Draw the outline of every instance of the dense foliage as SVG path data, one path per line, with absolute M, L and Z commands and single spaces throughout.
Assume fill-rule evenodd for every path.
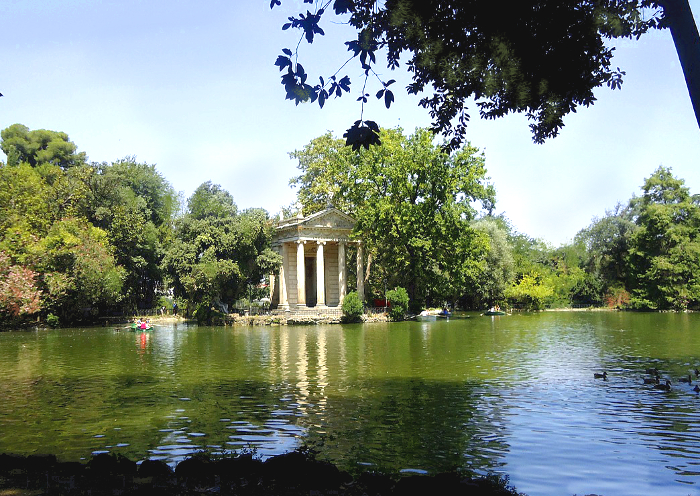
M 89 163 L 84 152 L 79 152 L 65 133 L 45 130 L 30 130 L 25 126 L 16 124 L 2 130 L 0 147 L 9 159 L 7 164 L 0 163 L 0 314 L 3 323 L 11 325 L 37 316 L 53 323 L 91 322 L 100 315 L 131 315 L 136 311 L 160 306 L 167 295 L 210 305 L 213 301 L 230 300 L 245 292 L 248 283 L 258 283 L 264 274 L 273 270 L 278 258 L 269 249 L 269 230 L 266 212 L 253 209 L 239 215 L 230 194 L 207 183 L 201 186 L 189 201 L 187 213 L 179 219 L 180 201 L 172 186 L 153 166 L 129 157 L 110 163 Z M 172 285 L 165 286 L 163 266 L 170 271 Z M 182 262 L 177 271 L 173 267 L 174 259 Z M 228 284 L 225 294 L 219 289 Z M 164 258 L 172 263 L 163 265 Z M 167 290 L 174 287 L 175 295 Z
M 404 319 L 409 309 L 409 296 L 406 290 L 402 287 L 398 287 L 392 290 L 391 290 L 386 293 L 386 299 L 389 305 L 389 317 L 394 321 L 400 321 Z
M 486 235 L 471 226 L 471 222 L 477 215 L 478 203 L 486 213 L 493 208 L 494 190 L 487 180 L 483 154 L 469 144 L 455 152 L 447 153 L 433 141 L 432 133 L 420 128 L 408 137 L 399 129 L 381 131 L 382 145 L 360 153 L 344 146 L 344 142 L 327 134 L 311 141 L 303 150 L 293 152 L 291 156 L 299 161 L 300 176 L 291 179 L 291 184 L 299 188 L 298 196 L 306 215 L 322 210 L 329 203 L 354 216 L 357 221 L 356 233 L 365 245 L 369 258 L 366 267 L 371 270 L 365 277 L 370 292 L 378 294 L 385 286 L 406 288 L 412 303 L 416 305 L 442 304 L 459 298 L 467 286 L 471 286 L 481 272 L 488 241 Z
M 409 136 L 398 129 L 381 131 L 381 146 L 355 152 L 327 133 L 290 155 L 297 160 L 301 174 L 290 180 L 307 215 L 333 205 L 357 218 L 355 236 L 363 241 L 365 295 L 368 300 L 388 298 L 395 320 L 425 307 L 451 305 L 469 309 L 485 309 L 495 305 L 529 310 L 588 305 L 644 310 L 700 310 L 700 196 L 691 194 L 682 179 L 674 177 L 670 168 L 660 167 L 644 180 L 640 195 L 620 204 L 579 232 L 571 243 L 555 248 L 514 230 L 505 216 L 492 217 L 495 201 L 494 188 L 486 176 L 485 157 L 469 144 L 449 153 L 433 141 L 431 132 L 420 128 Z M 237 300 L 263 296 L 265 276 L 278 270 L 282 258 L 270 248 L 273 222 L 262 208 L 239 211 L 231 194 L 208 181 L 197 188 L 183 210 L 176 192 L 154 167 L 129 157 L 110 163 L 90 163 L 65 134 L 13 125 L 3 131 L 0 146 L 11 163 L 0 165 L 0 322 L 6 326 L 39 319 L 52 325 L 94 321 L 98 316 L 123 315 L 160 306 L 167 298 L 206 321 L 216 312 L 229 312 Z M 357 318 L 364 304 L 351 290 L 342 306 L 347 317 Z M 347 262 L 350 285 L 355 280 L 354 263 Z
M 501 3 L 484 0 L 326 0 L 319 2 L 304 0 L 312 5 L 306 13 L 289 17 L 282 29 L 298 29 L 301 35 L 293 42 L 294 50 L 284 48 L 276 61 L 287 98 L 298 104 L 305 101 L 317 102 L 322 108 L 330 97 L 338 97 L 351 92 L 351 78 L 337 74 L 354 58 L 365 76 L 355 92 L 362 106 L 359 119 L 346 132 L 347 143 L 356 149 L 380 142 L 377 123 L 364 118 L 365 106 L 374 94 L 388 109 L 394 100 L 394 79 L 387 79 L 376 67 L 384 57 L 388 69 L 394 70 L 403 64 L 413 80 L 406 88 L 409 94 L 425 94 L 418 103 L 428 110 L 433 120 L 432 129 L 449 139 L 450 149 L 457 149 L 463 143 L 469 118 L 467 104 L 473 102 L 481 118 L 494 119 L 515 112 L 524 113 L 530 120 L 534 141 L 539 143 L 559 133 L 567 114 L 595 102 L 594 90 L 604 85 L 613 89 L 620 88 L 625 73 L 613 65 L 613 38 L 638 38 L 651 28 L 670 27 L 699 122 L 700 118 L 700 40 L 687 0 L 525 0 L 509 3 L 506 9 Z M 345 58 L 340 54 L 337 73 L 311 77 L 299 60 L 304 58 L 302 40 L 313 43 L 336 21 L 349 24 L 358 35 L 337 50 L 349 52 Z M 270 7 L 281 4 L 281 0 L 271 0 Z
M 252 209 L 239 213 L 231 195 L 219 186 L 206 182 L 198 187 L 188 201 L 187 211 L 182 218 L 178 219 L 174 227 L 174 239 L 166 251 L 163 264 L 175 294 L 198 307 L 203 306 L 196 314 L 200 320 L 209 320 L 211 310 L 228 312 L 239 297 L 247 295 L 249 287 L 259 283 L 264 276 L 274 272 L 281 263 L 281 257 L 270 249 L 272 232 L 267 213 L 261 209 Z
M 352 291 L 344 297 L 342 304 L 343 322 L 353 323 L 360 322 L 364 311 L 363 304 L 356 291 Z

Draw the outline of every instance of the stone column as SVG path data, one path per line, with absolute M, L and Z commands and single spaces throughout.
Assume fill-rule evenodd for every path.
M 324 249 L 325 241 L 318 241 L 316 264 L 317 278 L 317 300 L 316 307 L 326 308 L 325 291 L 325 272 Z
M 357 250 L 357 292 L 361 302 L 364 302 L 364 278 L 363 255 L 363 249 L 362 244 L 358 241 Z
M 281 254 L 283 259 L 282 264 L 280 268 L 279 281 L 279 292 L 280 296 L 279 307 L 284 310 L 288 310 L 289 308 L 287 289 L 288 259 L 288 247 L 286 243 L 282 243 L 282 247 Z
M 297 306 L 300 307 L 306 308 L 306 295 L 305 278 L 306 274 L 305 270 L 304 243 L 303 241 L 297 241 Z
M 342 306 L 342 303 L 347 291 L 346 261 L 345 252 L 345 242 L 339 242 L 338 247 L 338 275 L 339 301 L 338 306 Z

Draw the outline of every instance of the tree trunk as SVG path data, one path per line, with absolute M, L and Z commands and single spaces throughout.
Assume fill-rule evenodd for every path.
M 700 36 L 690 7 L 689 0 L 659 0 L 658 4 L 663 7 L 665 15 L 664 24 L 670 28 L 673 39 L 683 71 L 698 125 L 700 126 Z

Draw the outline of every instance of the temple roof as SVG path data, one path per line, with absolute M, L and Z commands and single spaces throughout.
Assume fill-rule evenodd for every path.
M 350 241 L 350 236 L 356 224 L 355 219 L 334 207 L 330 207 L 306 217 L 299 216 L 285 219 L 278 222 L 273 239 L 274 244 L 299 240 L 330 241 Z

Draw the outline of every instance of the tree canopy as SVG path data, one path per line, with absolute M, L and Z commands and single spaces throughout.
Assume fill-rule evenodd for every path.
M 25 162 L 34 167 L 46 164 L 58 166 L 63 169 L 85 163 L 86 157 L 84 152 L 77 153 L 77 146 L 71 141 L 66 133 L 46 130 L 42 129 L 32 130 L 21 124 L 14 124 L 2 130 L 0 135 L 2 139 L 0 147 L 8 159 L 8 165 L 16 165 Z
M 461 296 L 465 285 L 476 277 L 486 249 L 486 236 L 469 225 L 476 216 L 478 203 L 486 211 L 491 211 L 495 201 L 495 193 L 486 176 L 484 158 L 475 147 L 467 144 L 456 152 L 448 153 L 433 142 L 433 136 L 427 129 L 419 129 L 407 137 L 401 129 L 381 130 L 381 145 L 359 154 L 344 146 L 344 142 L 327 134 L 312 141 L 302 149 L 289 154 L 297 160 L 302 174 L 291 180 L 291 184 L 299 188 L 298 197 L 307 214 L 321 210 L 329 203 L 353 215 L 357 221 L 356 232 L 366 245 L 371 258 L 371 273 L 375 279 L 368 281 L 376 287 L 406 287 L 412 301 L 417 304 L 452 301 Z
M 351 78 L 337 74 L 319 75 L 316 85 L 299 61 L 301 40 L 311 43 L 324 34 L 321 20 L 330 15 L 340 16 L 357 31 L 357 38 L 345 43 L 350 59 L 357 58 L 366 77 L 358 100 L 363 103 L 360 118 L 345 134 L 347 144 L 357 148 L 377 143 L 380 128 L 375 122 L 364 118 L 364 107 L 373 91 L 366 87 L 370 79 L 378 81 L 376 95 L 388 108 L 395 98 L 391 85 L 396 81 L 382 79 L 375 71 L 378 53 L 385 53 L 388 69 L 395 69 L 403 63 L 413 79 L 406 89 L 409 94 L 429 93 L 420 100 L 420 105 L 428 109 L 433 120 L 432 130 L 449 138 L 448 147 L 456 150 L 463 141 L 470 116 L 468 106 L 472 100 L 481 118 L 492 119 L 514 112 L 527 114 L 535 143 L 557 135 L 564 125 L 563 118 L 581 106 L 589 106 L 595 102 L 594 89 L 606 85 L 613 89 L 621 87 L 624 72 L 613 65 L 613 48 L 608 41 L 615 38 L 637 38 L 652 28 L 670 26 L 700 123 L 700 41 L 687 0 L 526 0 L 504 4 L 482 0 L 388 0 L 382 3 L 371 0 L 306 0 L 314 9 L 288 18 L 282 29 L 300 29 L 301 36 L 295 50 L 284 48 L 275 63 L 281 71 L 287 100 L 317 102 L 322 108 L 328 99 L 350 92 Z M 271 0 L 270 6 L 281 5 L 281 0 Z
M 219 185 L 206 182 L 197 188 L 188 201 L 188 208 L 184 216 L 175 222 L 173 240 L 165 251 L 163 266 L 176 296 L 201 309 L 197 317 L 208 320 L 211 307 L 224 311 L 232 309 L 236 300 L 247 294 L 249 286 L 260 283 L 264 276 L 274 272 L 281 262 L 281 257 L 270 249 L 272 231 L 267 212 L 261 209 L 250 209 L 239 213 L 231 195 Z
M 630 254 L 630 270 L 632 274 L 633 303 L 640 308 L 685 310 L 690 305 L 696 306 L 700 301 L 700 198 L 691 196 L 682 179 L 675 178 L 669 168 L 660 167 L 644 182 L 642 196 L 631 201 L 632 210 L 637 213 L 635 222 L 639 227 L 632 236 Z

